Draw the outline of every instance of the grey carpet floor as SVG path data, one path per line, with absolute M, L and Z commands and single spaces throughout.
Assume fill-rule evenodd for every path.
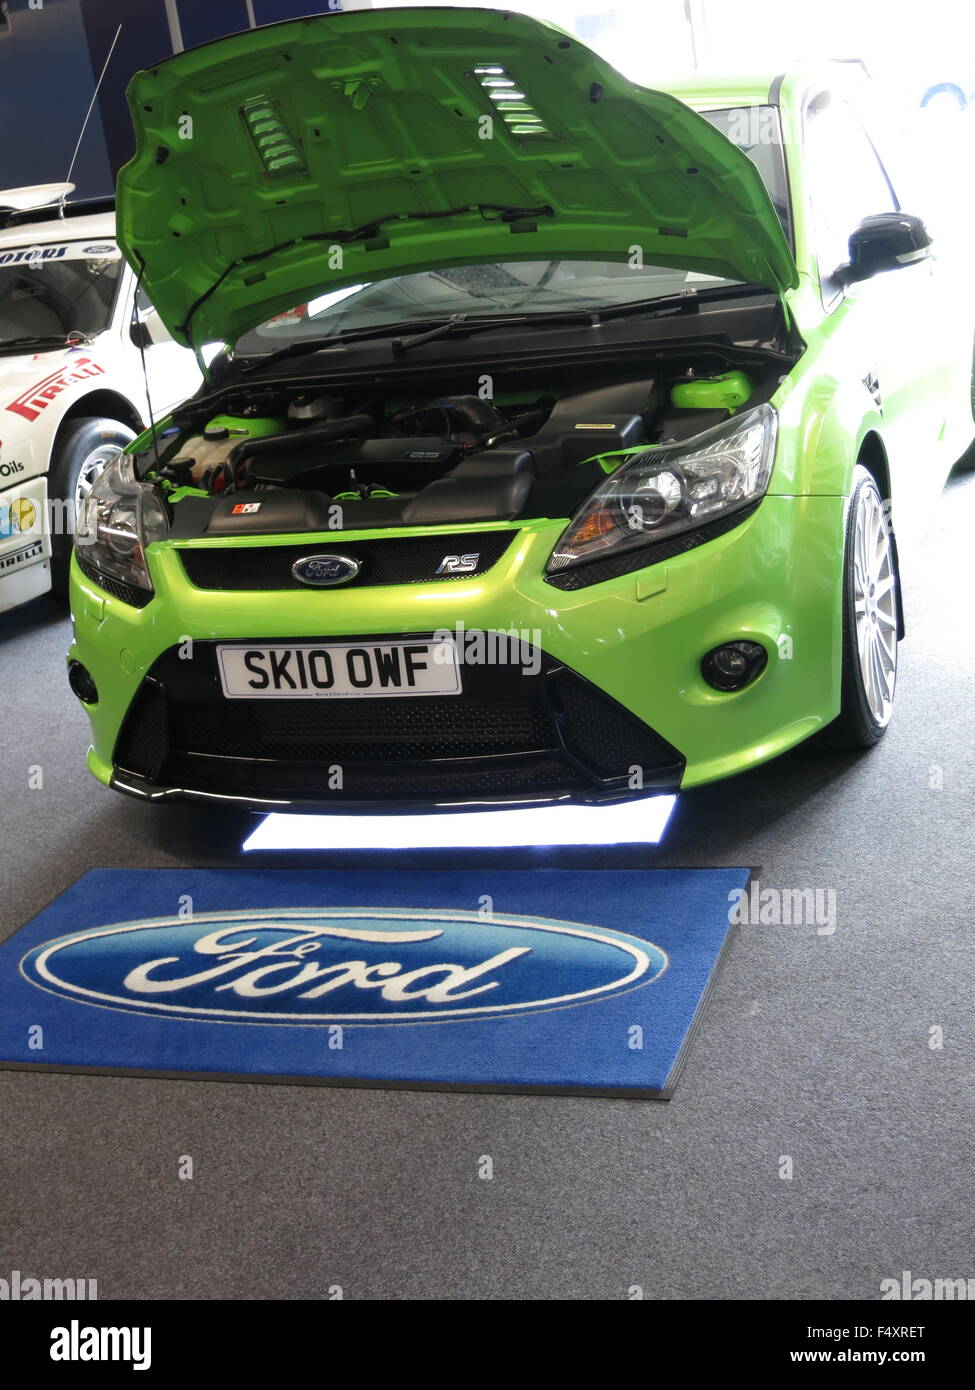
M 951 480 L 907 594 L 909 623 L 895 723 L 883 745 L 859 761 L 808 747 L 744 777 L 682 797 L 664 846 L 646 849 L 390 854 L 390 868 L 754 864 L 764 886 L 833 888 L 838 908 L 835 935 L 818 935 L 814 927 L 745 927 L 729 955 L 672 1103 L 346 1090 L 0 1072 L 0 1272 L 97 1278 L 100 1298 L 323 1298 L 338 1285 L 349 1299 L 618 1299 L 636 1284 L 647 1298 L 877 1298 L 883 1277 L 973 1277 L 972 1151 L 975 1133 L 973 789 L 975 781 L 974 475 Z M 181 808 L 146 809 L 97 787 L 82 766 L 86 724 L 63 684 L 68 622 L 43 601 L 0 619 L 2 834 L 0 936 L 12 932 L 90 866 L 234 865 L 244 823 Z M 372 855 L 315 855 L 319 866 L 369 866 Z M 42 764 L 44 791 L 27 790 L 27 767 Z M 195 1178 L 178 1181 L 180 1156 L 194 1157 Z M 483 1154 L 494 1158 L 494 1179 L 478 1179 Z M 928 1047 L 931 1027 L 943 1029 L 943 1049 Z M 792 1180 L 779 1176 L 784 1156 L 792 1159 Z

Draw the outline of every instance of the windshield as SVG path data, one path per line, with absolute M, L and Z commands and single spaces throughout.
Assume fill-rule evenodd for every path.
M 62 340 L 73 333 L 94 337 L 109 325 L 123 259 L 112 242 L 78 241 L 0 248 L 0 349 L 19 340 Z
M 699 113 L 747 156 L 759 172 L 776 213 L 789 241 L 793 245 L 787 176 L 778 107 L 771 105 L 704 110 Z
M 543 261 L 491 263 L 427 271 L 324 293 L 258 326 L 239 340 L 234 351 L 244 356 L 273 351 L 306 338 L 319 338 L 381 325 L 461 314 L 476 316 L 524 315 L 607 308 L 669 295 L 700 285 L 730 285 L 739 283 L 710 275 L 641 264 L 637 248 L 633 248 L 630 261 L 619 263 L 595 261 Z

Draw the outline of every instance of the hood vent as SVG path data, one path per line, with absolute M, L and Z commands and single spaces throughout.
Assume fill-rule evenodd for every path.
M 475 67 L 474 74 L 512 134 L 523 136 L 528 135 L 539 135 L 548 136 L 552 134 L 529 102 L 526 95 L 511 77 L 503 66 L 494 64 Z
M 304 176 L 307 172 L 296 145 L 273 103 L 263 96 L 258 96 L 245 103 L 240 112 L 268 177 Z

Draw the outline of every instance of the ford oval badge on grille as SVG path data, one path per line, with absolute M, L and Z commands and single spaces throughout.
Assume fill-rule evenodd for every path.
M 350 557 L 336 554 L 319 554 L 300 558 L 292 566 L 292 574 L 300 582 L 310 586 L 325 587 L 343 584 L 355 578 L 361 569 L 359 561 Z

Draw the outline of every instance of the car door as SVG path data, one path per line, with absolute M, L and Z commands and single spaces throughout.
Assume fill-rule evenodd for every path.
M 848 361 L 881 412 L 888 449 L 936 475 L 941 473 L 937 442 L 945 421 L 953 366 L 951 335 L 945 332 L 946 308 L 935 247 L 930 258 L 846 287 L 837 272 L 849 261 L 848 238 L 865 216 L 901 210 L 896 190 L 863 123 L 847 100 L 822 90 L 807 102 L 804 115 L 804 151 L 824 311 L 846 316 L 845 334 L 852 353 Z M 924 214 L 909 206 L 903 211 Z

